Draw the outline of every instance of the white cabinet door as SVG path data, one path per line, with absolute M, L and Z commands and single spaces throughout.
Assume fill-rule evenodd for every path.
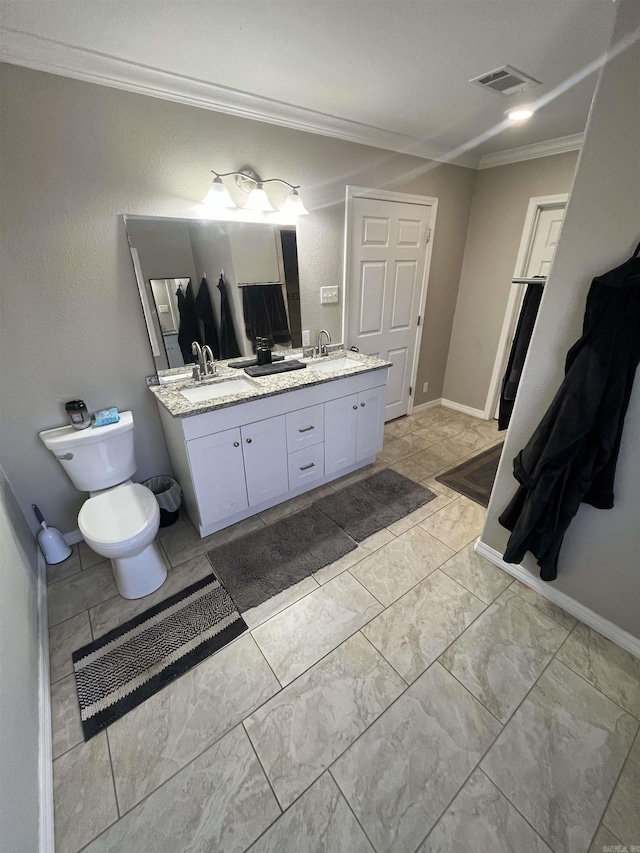
M 325 423 L 324 427 L 325 445 L 325 475 L 329 475 L 354 464 L 356 457 L 356 445 L 359 402 L 357 393 L 349 396 L 330 401 L 325 404 Z
M 356 452 L 356 461 L 375 455 L 382 449 L 383 443 L 385 388 L 378 387 L 358 394 L 358 406 Z
M 187 441 L 190 468 L 202 526 L 209 525 L 247 509 L 248 503 L 240 428 L 236 428 Z
M 281 415 L 241 427 L 242 443 L 249 506 L 256 506 L 287 492 L 288 488 L 288 475 L 286 433 L 286 415 Z

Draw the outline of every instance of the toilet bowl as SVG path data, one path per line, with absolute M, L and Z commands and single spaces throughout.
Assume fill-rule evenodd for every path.
M 115 583 L 121 595 L 128 599 L 142 598 L 158 589 L 166 579 L 167 569 L 154 541 L 159 528 L 160 512 L 156 498 L 148 488 L 130 480 L 136 468 L 133 441 L 133 417 L 131 412 L 121 412 L 119 422 L 101 427 L 92 426 L 79 432 L 70 426 L 40 432 L 40 438 L 61 464 L 77 489 L 91 493 L 78 514 L 78 527 L 86 543 L 97 553 L 111 560 Z
M 84 503 L 78 516 L 78 526 L 86 543 L 97 553 L 111 560 L 116 586 L 123 597 L 130 599 L 144 597 L 159 588 L 166 578 L 167 570 L 158 549 L 154 543 L 159 528 L 160 512 L 156 498 L 150 490 L 139 484 L 127 483 L 95 494 Z

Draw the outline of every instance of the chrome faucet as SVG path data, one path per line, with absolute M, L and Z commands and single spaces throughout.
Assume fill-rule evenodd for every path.
M 202 349 L 203 356 L 205 368 L 205 374 L 209 376 L 217 376 L 217 370 L 213 353 L 209 345 L 205 345 Z
M 192 342 L 192 354 L 198 357 L 198 364 L 193 366 L 192 375 L 193 379 L 199 381 L 208 376 L 216 376 L 216 368 L 212 351 L 208 345 L 201 347 L 197 341 Z
M 328 346 L 332 341 L 330 333 L 326 330 L 323 329 L 319 331 L 317 339 L 317 350 L 318 356 L 324 356 L 328 355 Z M 321 338 L 322 334 L 326 336 L 327 340 L 326 344 L 321 345 Z

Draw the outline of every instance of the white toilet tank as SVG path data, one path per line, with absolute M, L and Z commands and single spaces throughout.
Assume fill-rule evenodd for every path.
M 133 417 L 131 412 L 120 412 L 120 422 L 99 427 L 92 426 L 83 430 L 77 430 L 70 426 L 44 431 L 39 433 L 41 439 L 47 448 L 52 451 L 65 470 L 74 485 L 79 491 L 92 492 L 103 490 L 124 482 L 134 474 L 136 467 L 133 437 Z

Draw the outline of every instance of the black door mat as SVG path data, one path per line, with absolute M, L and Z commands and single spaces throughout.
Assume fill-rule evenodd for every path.
M 186 588 L 72 654 L 84 736 L 87 741 L 148 698 L 244 632 L 247 627 L 230 596 L 217 578 L 211 575 Z
M 227 588 L 239 611 L 243 612 L 264 602 L 280 592 L 355 549 L 357 544 L 341 530 L 339 526 L 316 508 L 317 503 L 300 511 L 207 552 L 207 556 L 215 571 Z
M 504 442 L 501 442 L 459 465 L 436 477 L 437 481 L 468 497 L 486 508 L 489 503 L 490 495 L 493 487 Z
M 425 487 L 403 476 L 391 469 L 386 469 L 318 500 L 314 505 L 330 518 L 358 543 L 434 499 L 435 494 Z

